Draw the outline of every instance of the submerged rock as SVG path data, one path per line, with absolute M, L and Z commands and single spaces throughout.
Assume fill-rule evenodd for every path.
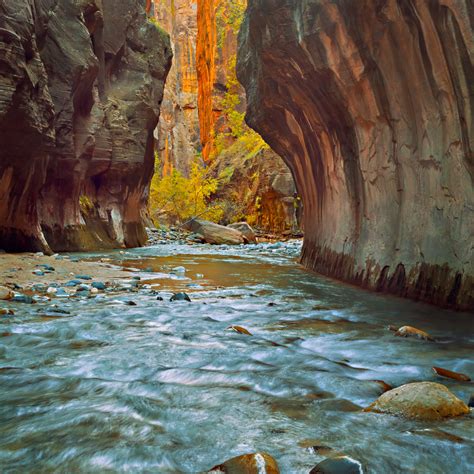
M 464 402 L 459 399 L 443 385 L 432 382 L 417 382 L 403 385 L 384 393 L 372 404 L 365 411 L 389 414 L 427 421 L 437 420 L 464 415 L 469 413 L 469 408 Z
M 247 454 L 235 457 L 211 469 L 208 473 L 222 472 L 229 474 L 279 474 L 279 469 L 276 461 L 268 453 L 257 453 Z
M 338 456 L 326 459 L 313 468 L 310 472 L 310 474 L 362 474 L 364 471 L 361 463 L 353 458 L 343 455 L 345 456 Z
M 472 380 L 470 377 L 464 374 L 452 371 L 438 367 L 432 367 L 433 371 L 438 375 L 444 377 L 460 381 L 468 382 Z
M 193 219 L 186 224 L 187 229 L 194 233 L 199 234 L 206 243 L 221 245 L 219 244 L 237 245 L 245 243 L 245 239 L 243 234 L 237 230 L 200 219 Z
M 232 325 L 227 328 L 228 330 L 232 330 L 238 333 L 246 335 L 252 335 L 247 329 L 241 326 L 236 325 Z
M 410 326 L 402 326 L 404 327 L 400 327 L 395 333 L 395 336 L 402 337 L 415 337 L 419 339 L 430 341 L 434 341 L 434 339 L 427 333 L 426 332 Z
M 172 295 L 172 296 L 170 299 L 171 302 L 178 301 L 186 301 L 191 302 L 191 299 L 188 294 L 187 294 L 183 292 L 179 292 Z

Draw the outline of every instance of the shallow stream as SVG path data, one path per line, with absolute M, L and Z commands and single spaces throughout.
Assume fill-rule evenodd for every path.
M 363 291 L 307 272 L 296 263 L 300 242 L 283 244 L 261 244 L 244 248 L 164 245 L 129 251 L 82 255 L 78 258 L 105 258 L 130 270 L 130 281 L 125 281 L 123 291 L 90 298 L 62 299 L 59 304 L 71 314 L 48 313 L 48 302 L 34 305 L 15 304 L 16 316 L 0 317 L 0 472 L 126 472 L 193 473 L 207 470 L 233 456 L 259 450 L 275 456 L 283 473 L 306 473 L 330 453 L 341 452 L 361 461 L 369 473 L 474 473 L 474 415 L 439 423 L 422 423 L 361 411 L 383 392 L 378 380 L 394 386 L 413 381 L 439 381 L 466 402 L 474 391 L 472 384 L 437 378 L 430 368 L 435 365 L 474 376 L 474 316 L 441 310 L 434 307 Z M 429 332 L 438 342 L 398 338 L 386 328 L 390 324 L 398 326 L 408 324 Z M 187 291 L 193 302 L 169 302 L 175 291 Z M 232 325 L 243 326 L 252 336 L 226 329 Z M 140 287 L 134 291 L 133 277 L 141 277 Z

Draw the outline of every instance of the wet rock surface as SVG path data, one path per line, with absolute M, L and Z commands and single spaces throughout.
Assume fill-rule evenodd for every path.
M 447 389 L 444 385 L 431 382 L 418 382 L 404 385 L 386 392 L 366 410 L 369 411 L 384 413 L 422 420 L 430 421 L 459 416 L 468 414 L 469 410 L 468 406 Z
M 279 474 L 279 471 L 277 463 L 268 453 L 254 453 L 253 454 L 249 454 L 238 456 L 227 461 L 220 465 L 214 467 L 209 473 L 214 473 L 223 472 L 227 474 Z
M 158 121 L 165 79 L 170 66 L 171 50 L 167 35 L 147 19 L 141 0 L 128 0 L 118 3 L 112 0 L 82 2 L 26 1 L 18 2 L 7 0 L 0 4 L 0 179 L 0 248 L 14 251 L 37 250 L 44 252 L 139 246 L 147 240 L 142 218 L 146 209 L 147 190 L 153 171 L 153 131 Z
M 360 462 L 347 456 L 337 456 L 339 457 L 329 458 L 323 461 L 313 468 L 310 472 L 310 474 L 363 474 L 364 472 L 363 468 Z
M 238 75 L 246 89 L 248 102 L 247 120 L 285 160 L 292 171 L 305 204 L 303 263 L 310 269 L 375 290 L 389 292 L 442 305 L 467 309 L 474 308 L 474 271 L 471 244 L 474 219 L 472 89 L 474 82 L 472 21 L 474 6 L 469 0 L 397 1 L 366 0 L 339 2 L 316 0 L 297 2 L 290 0 L 251 0 L 240 36 Z

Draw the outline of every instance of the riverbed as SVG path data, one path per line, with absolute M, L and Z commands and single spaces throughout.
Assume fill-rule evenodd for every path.
M 474 473 L 474 415 L 436 423 L 418 422 L 362 411 L 384 391 L 382 382 L 394 387 L 413 381 L 439 381 L 466 402 L 474 391 L 473 384 L 437 377 L 430 368 L 435 365 L 474 376 L 474 315 L 458 313 L 394 297 L 370 293 L 306 271 L 297 263 L 301 241 L 239 247 L 167 244 L 138 249 L 74 255 L 74 259 L 106 262 L 122 272 L 121 285 L 112 291 L 28 304 L 8 303 L 16 315 L 0 316 L 0 472 L 129 472 L 200 473 L 238 454 L 265 450 L 277 460 L 282 473 L 306 473 L 326 456 L 341 452 L 360 461 L 369 473 Z M 437 342 L 395 337 L 387 326 L 411 325 L 430 333 Z M 169 301 L 175 292 L 186 292 L 192 301 Z M 251 335 L 229 329 L 230 325 L 245 328 Z M 47 310 L 55 303 L 63 312 Z

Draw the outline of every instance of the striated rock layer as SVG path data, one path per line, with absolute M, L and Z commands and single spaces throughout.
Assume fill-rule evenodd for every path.
M 365 0 L 336 2 L 325 0 L 250 0 L 245 22 L 241 31 L 238 76 L 246 89 L 248 101 L 248 121 L 285 160 L 290 166 L 305 204 L 304 224 L 306 237 L 302 258 L 305 265 L 324 274 L 366 287 L 449 306 L 466 309 L 474 307 L 472 242 L 474 226 L 473 149 L 473 65 L 474 45 L 472 23 L 474 4 L 467 0 Z
M 147 19 L 144 10 L 145 2 L 140 0 L 82 0 L 78 1 L 34 0 L 5 0 L 0 3 L 0 248 L 15 251 L 27 250 L 56 251 L 139 245 L 146 241 L 142 218 L 153 168 L 154 130 L 158 121 L 164 84 L 172 59 L 168 36 Z
M 165 175 L 170 173 L 172 169 L 177 169 L 188 176 L 190 165 L 201 149 L 198 107 L 198 83 L 196 59 L 196 49 L 198 32 L 197 21 L 197 5 L 196 0 L 154 0 L 155 8 L 155 16 L 159 24 L 170 33 L 173 50 L 173 64 L 167 79 L 159 124 L 157 130 L 158 144 L 157 148 L 160 161 L 161 172 Z

